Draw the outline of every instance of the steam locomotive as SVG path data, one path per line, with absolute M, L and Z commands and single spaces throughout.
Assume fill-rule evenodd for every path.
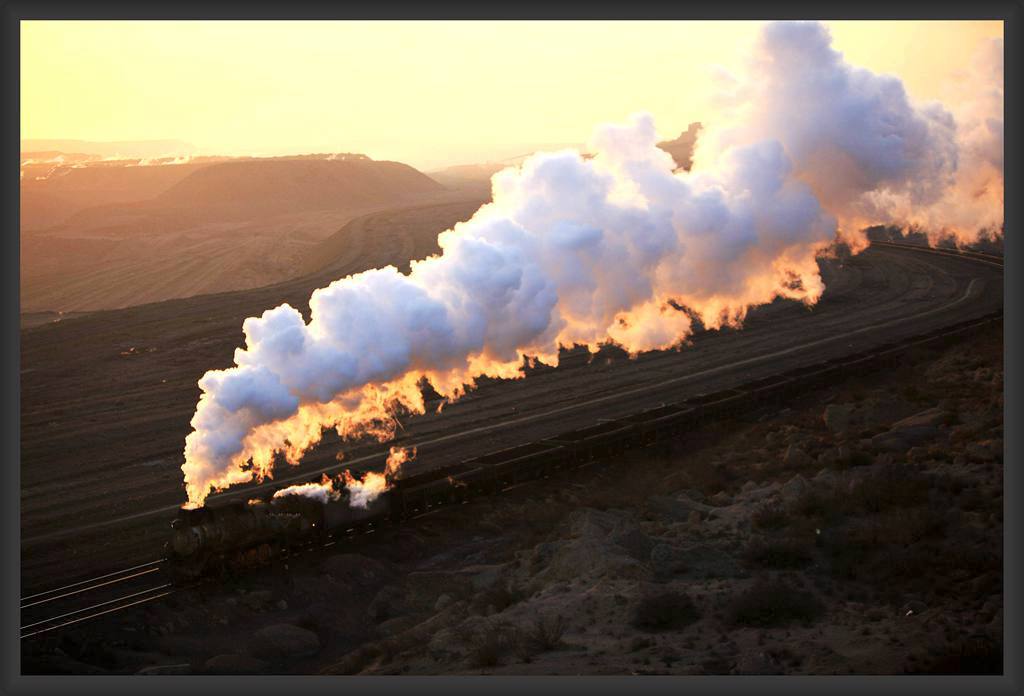
M 906 351 L 921 345 L 946 344 L 985 321 L 1001 321 L 1002 311 L 902 341 L 890 343 L 872 351 L 849 355 L 748 382 L 736 388 L 693 397 L 553 437 L 467 459 L 458 464 L 398 478 L 365 508 L 353 507 L 345 491 L 323 501 L 298 495 L 281 495 L 178 511 L 165 550 L 173 582 L 184 583 L 212 575 L 240 572 L 297 550 L 426 514 L 437 507 L 458 504 L 479 496 L 495 494 L 515 485 L 620 454 L 632 448 L 644 447 L 678 437 L 709 419 L 732 416 L 751 408 L 779 406 L 795 392 L 853 374 L 894 367 Z
M 519 483 L 548 477 L 559 471 L 577 467 L 679 434 L 707 418 L 719 415 L 748 395 L 731 389 L 656 408 L 623 419 L 604 422 L 550 438 L 482 455 L 449 466 L 394 479 L 390 486 L 364 508 L 353 507 L 344 489 L 337 498 L 319 499 L 297 495 L 272 496 L 193 509 L 180 509 L 165 549 L 174 582 L 183 583 L 211 575 L 236 574 L 305 547 L 323 545 L 331 539 L 357 534 L 427 513 L 439 507 L 460 504 L 478 496 L 496 494 Z

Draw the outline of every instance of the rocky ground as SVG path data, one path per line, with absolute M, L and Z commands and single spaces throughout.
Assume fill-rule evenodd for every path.
M 948 349 L 918 352 L 893 371 L 849 380 L 795 399 L 787 407 L 720 422 L 657 451 L 652 449 L 428 516 L 396 529 L 362 537 L 222 585 L 179 592 L 134 614 L 119 614 L 23 646 L 24 673 L 633 674 L 801 674 L 998 673 L 1002 671 L 1003 333 L 996 328 Z

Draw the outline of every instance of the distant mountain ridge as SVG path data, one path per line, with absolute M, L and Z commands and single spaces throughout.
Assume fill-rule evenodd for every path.
M 190 143 L 175 139 L 131 141 L 93 141 L 69 139 L 24 139 L 20 141 L 21 153 L 48 151 L 97 155 L 101 157 L 119 157 L 130 158 L 135 157 L 150 158 L 154 157 L 195 155 L 199 149 Z
M 688 129 L 680 134 L 676 139 L 659 142 L 656 146 L 672 155 L 678 167 L 688 171 L 692 166 L 692 156 L 696 141 L 702 126 L 698 121 L 689 124 Z

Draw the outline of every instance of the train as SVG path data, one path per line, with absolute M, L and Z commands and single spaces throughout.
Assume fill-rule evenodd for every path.
M 353 506 L 342 488 L 321 500 L 299 495 L 273 496 L 180 510 L 171 524 L 171 537 L 165 544 L 165 554 L 174 584 L 190 583 L 214 576 L 242 573 L 304 548 L 321 546 L 333 540 L 409 520 L 442 506 L 457 505 L 481 496 L 494 495 L 517 485 L 620 455 L 631 449 L 651 446 L 677 438 L 711 419 L 733 417 L 755 408 L 769 409 L 779 407 L 800 391 L 873 370 L 892 369 L 907 352 L 918 347 L 947 345 L 984 323 L 1002 320 L 1002 311 L 880 347 L 750 381 L 736 387 L 692 397 L 533 442 L 476 456 L 452 465 L 397 478 L 365 508 Z

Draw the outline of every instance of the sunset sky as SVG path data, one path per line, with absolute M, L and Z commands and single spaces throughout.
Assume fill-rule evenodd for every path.
M 361 22 L 213 22 L 27 21 L 21 25 L 21 130 L 23 139 L 143 140 L 183 139 L 208 154 L 276 154 L 357 151 L 378 159 L 396 159 L 424 168 L 510 157 L 541 146 L 584 143 L 596 123 L 621 120 L 637 110 L 652 112 L 663 136 L 674 137 L 692 121 L 715 118 L 710 98 L 721 68 L 737 72 L 753 42 L 760 22 L 620 21 L 556 22 L 407 21 Z M 981 39 L 1003 36 L 1002 22 L 828 22 L 836 47 L 854 64 L 902 77 L 913 100 L 941 99 Z

